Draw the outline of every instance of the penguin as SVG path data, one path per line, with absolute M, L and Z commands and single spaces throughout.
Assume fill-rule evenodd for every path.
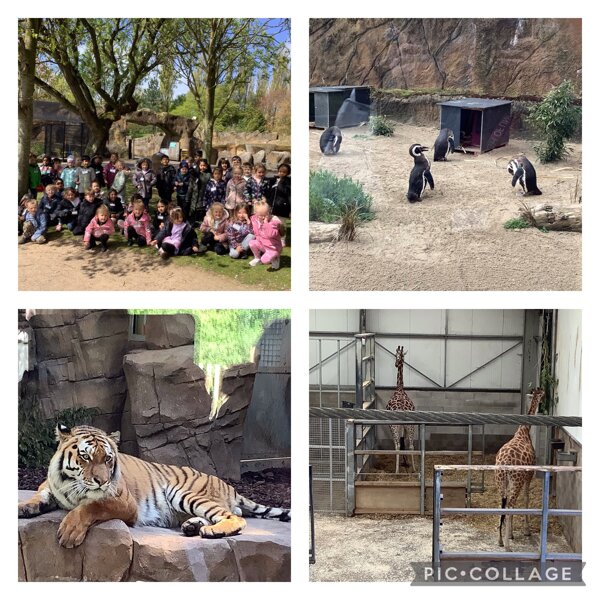
M 342 134 L 340 128 L 333 126 L 325 130 L 320 137 L 320 149 L 323 154 L 327 155 L 338 154 L 342 140 Z
M 515 187 L 517 182 L 519 182 L 523 190 L 523 196 L 540 195 L 543 193 L 537 188 L 537 181 L 535 169 L 529 160 L 523 155 L 519 155 L 511 160 L 508 165 L 507 170 L 513 177 L 512 182 L 512 186 Z
M 447 155 L 455 151 L 454 135 L 452 129 L 445 128 L 440 130 L 440 132 L 434 144 L 434 161 L 447 161 Z
M 414 159 L 414 165 L 409 177 L 409 189 L 407 194 L 407 198 L 410 203 L 421 201 L 421 197 L 428 182 L 431 189 L 434 190 L 434 181 L 430 171 L 430 162 L 422 152 L 428 151 L 428 147 L 423 146 L 419 144 L 412 144 L 409 149 L 409 153 Z

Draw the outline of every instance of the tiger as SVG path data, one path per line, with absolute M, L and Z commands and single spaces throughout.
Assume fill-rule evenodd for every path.
M 89 529 L 95 524 L 113 519 L 120 519 L 130 526 L 155 526 L 169 528 L 180 526 L 184 536 L 200 536 L 204 538 L 219 538 L 239 534 L 246 525 L 245 517 L 276 518 L 283 522 L 291 520 L 291 510 L 269 507 L 254 502 L 237 493 L 234 488 L 216 476 L 206 474 L 186 466 L 181 467 L 150 462 L 117 451 L 120 438 L 119 431 L 109 434 L 95 427 L 82 425 L 70 428 L 60 424 L 55 428 L 58 447 L 49 464 L 47 478 L 29 500 L 18 504 L 18 518 L 30 518 L 61 508 L 69 511 L 60 524 L 57 537 L 59 545 L 72 549 L 83 543 Z

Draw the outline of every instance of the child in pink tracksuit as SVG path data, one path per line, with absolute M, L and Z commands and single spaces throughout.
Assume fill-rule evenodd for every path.
M 95 249 L 96 242 L 100 243 L 102 252 L 108 251 L 108 242 L 109 236 L 115 232 L 114 225 L 110 217 L 109 208 L 105 205 L 101 205 L 97 210 L 95 216 L 86 227 L 83 241 L 87 250 Z
M 151 234 L 150 219 L 149 215 L 145 210 L 144 201 L 137 199 L 133 201 L 132 212 L 128 214 L 123 223 L 124 234 L 128 242 L 128 246 L 136 245 L 143 247 L 150 244 L 152 236 Z
M 263 199 L 254 203 L 253 214 L 251 218 L 252 228 L 255 238 L 248 243 L 255 258 L 249 262 L 250 266 L 255 266 L 262 262 L 264 264 L 271 263 L 272 270 L 279 270 L 280 262 L 280 255 L 283 247 L 282 236 L 285 235 L 285 225 L 275 216 L 271 215 L 269 206 L 266 200 Z

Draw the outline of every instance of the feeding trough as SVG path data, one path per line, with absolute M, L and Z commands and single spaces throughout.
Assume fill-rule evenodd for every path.
M 477 154 L 489 151 L 507 144 L 509 139 L 512 105 L 511 101 L 475 98 L 466 98 L 438 103 L 441 109 L 440 116 L 440 129 L 447 128 L 451 129 L 454 133 L 456 143 L 466 152 Z

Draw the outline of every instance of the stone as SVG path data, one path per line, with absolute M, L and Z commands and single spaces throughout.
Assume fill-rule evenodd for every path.
M 259 150 L 253 154 L 253 161 L 254 165 L 261 164 L 265 164 L 266 154 L 264 150 Z
M 231 538 L 213 539 L 183 536 L 178 528 L 136 527 L 130 528 L 118 519 L 93 525 L 81 546 L 71 549 L 61 548 L 56 541 L 57 530 L 66 512 L 58 510 L 34 518 L 18 520 L 18 581 L 286 581 L 290 581 L 290 548 L 291 528 L 289 523 L 268 520 L 248 519 L 248 525 L 240 535 Z M 30 491 L 19 491 L 19 500 L 25 500 L 34 494 Z
M 195 329 L 195 318 L 190 314 L 177 314 L 175 315 L 147 315 L 144 332 L 147 348 L 151 350 L 181 346 L 191 345 L 194 343 Z
M 76 321 L 78 336 L 81 340 L 88 340 L 109 337 L 117 335 L 123 335 L 127 336 L 129 325 L 129 316 L 126 310 L 113 309 L 113 310 L 92 311 Z

